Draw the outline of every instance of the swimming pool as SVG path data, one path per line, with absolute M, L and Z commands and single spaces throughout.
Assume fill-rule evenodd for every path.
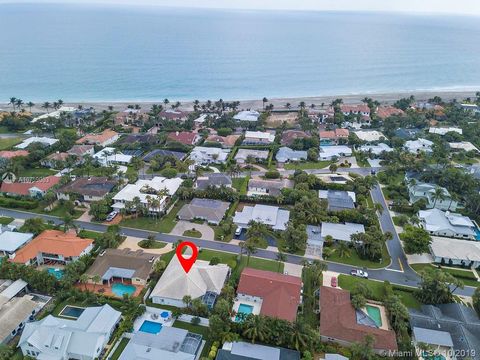
M 52 268 L 47 268 L 47 272 L 52 275 L 54 275 L 59 281 L 64 275 L 64 271 L 62 269 Z
M 253 311 L 253 306 L 241 303 L 239 306 L 235 320 L 237 322 L 241 321 L 241 316 L 237 315 L 241 313 L 245 315 L 246 316 L 252 313 Z
M 79 318 L 82 313 L 84 312 L 85 308 L 78 307 L 74 306 L 66 305 L 59 314 L 61 316 L 72 318 L 76 318 L 75 319 Z
M 476 231 L 476 240 L 479 241 L 480 241 L 480 229 L 477 228 L 475 231 Z
M 134 293 L 136 289 L 135 286 L 131 285 L 124 284 L 120 283 L 116 283 L 112 285 L 112 293 L 119 297 L 123 297 L 124 294 L 126 294 L 129 296 L 130 296 Z
M 145 320 L 139 329 L 139 331 L 147 333 L 156 334 L 157 334 L 161 331 L 162 327 L 162 324 L 159 323 L 146 320 Z
M 367 305 L 366 304 L 366 309 L 369 316 L 375 322 L 378 327 L 381 327 L 382 325 L 381 313 L 379 308 L 375 306 Z

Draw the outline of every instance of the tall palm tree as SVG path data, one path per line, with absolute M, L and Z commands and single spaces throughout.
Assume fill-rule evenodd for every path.
M 247 261 L 246 265 L 248 266 L 249 264 L 250 256 L 256 253 L 257 252 L 257 248 L 255 246 L 253 242 L 246 240 L 248 241 L 245 241 L 244 249 L 247 255 Z
M 11 97 L 9 101 L 9 104 L 11 104 L 13 108 L 13 110 L 15 113 L 16 101 L 17 100 L 16 97 Z
M 280 251 L 279 251 L 276 256 L 276 261 L 277 259 L 278 265 L 277 272 L 280 272 L 280 269 L 281 263 L 286 261 L 287 259 L 287 255 Z
M 269 100 L 265 97 L 263 97 L 262 101 L 263 105 L 263 109 L 265 109 L 265 105 L 268 101 Z
M 350 247 L 348 245 L 345 241 L 340 241 L 337 248 L 338 253 L 340 258 L 349 258 L 351 255 Z
M 18 110 L 20 110 L 21 106 L 22 107 L 24 103 L 22 99 L 16 99 L 15 104 Z
M 297 350 L 305 349 L 312 341 L 312 331 L 310 327 L 306 324 L 300 321 L 296 321 L 291 325 L 290 338 L 290 342 L 293 347 Z
M 445 197 L 444 189 L 439 186 L 436 186 L 433 195 L 432 193 L 432 197 L 434 201 L 433 208 L 435 208 L 437 201 L 440 200 L 440 201 L 445 200 L 446 196 Z
M 92 278 L 93 283 L 94 281 L 95 288 L 99 283 L 100 285 L 100 283 L 102 280 L 101 276 L 98 274 L 94 275 Z
M 79 283 L 84 284 L 85 288 L 86 291 L 87 289 L 87 285 L 85 284 L 87 284 L 89 280 L 89 276 L 85 273 L 81 275 L 80 275 L 79 279 Z
M 50 107 L 51 109 L 51 104 L 48 102 L 44 102 L 41 107 L 45 109 L 47 112 L 48 114 L 49 112 Z
M 245 328 L 242 335 L 249 339 L 253 344 L 257 339 L 261 342 L 265 341 L 269 331 L 267 325 L 265 318 L 262 316 L 248 316 L 246 320 L 243 324 Z
M 29 111 L 31 114 L 32 110 L 32 107 L 36 105 L 32 102 L 30 101 L 25 104 L 29 107 Z

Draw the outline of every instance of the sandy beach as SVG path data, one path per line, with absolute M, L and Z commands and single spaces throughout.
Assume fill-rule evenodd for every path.
M 378 101 L 382 104 L 391 104 L 402 97 L 415 96 L 416 100 L 427 100 L 435 96 L 439 96 L 444 100 L 448 101 L 454 99 L 461 100 L 469 97 L 474 98 L 476 91 L 440 91 L 425 91 L 403 92 L 381 93 L 354 94 L 330 96 L 320 96 L 289 98 L 268 98 L 268 103 L 272 103 L 275 108 L 284 108 L 286 103 L 290 103 L 293 110 L 300 102 L 304 101 L 308 105 L 315 104 L 318 108 L 323 104 L 328 104 L 338 98 L 342 98 L 344 103 L 351 104 L 361 103 L 362 98 L 369 97 Z M 84 108 L 93 107 L 98 111 L 107 110 L 109 106 L 113 106 L 115 111 L 120 111 L 124 109 L 129 105 L 138 104 L 144 109 L 148 109 L 154 104 L 163 104 L 162 100 L 157 101 L 135 101 L 103 102 L 99 101 L 85 102 L 65 102 L 64 106 L 75 106 L 82 105 Z M 239 109 L 262 109 L 263 104 L 261 99 L 255 99 L 253 100 L 244 100 L 240 101 Z M 182 101 L 180 110 L 193 110 L 193 100 L 191 101 Z M 12 106 L 7 103 L 0 103 L 0 110 L 10 111 Z M 45 112 L 45 109 L 41 108 L 41 103 L 37 103 L 32 109 L 33 112 Z M 175 103 L 176 99 L 169 99 L 171 103 Z M 225 100 L 223 101 L 235 101 L 235 99 Z M 51 103 L 57 99 L 51 99 Z M 24 99 L 25 103 L 30 100 Z M 213 101 L 219 100 L 217 99 L 210 99 Z

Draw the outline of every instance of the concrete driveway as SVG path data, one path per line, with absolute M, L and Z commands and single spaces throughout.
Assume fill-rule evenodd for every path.
M 142 248 L 137 244 L 141 241 L 145 239 L 129 236 L 127 236 L 125 240 L 119 245 L 118 249 L 125 249 L 127 248 L 133 251 L 139 250 L 143 250 L 144 252 L 152 254 L 161 255 L 169 252 L 173 250 L 173 244 L 171 243 L 166 243 L 168 244 L 164 247 L 159 249 L 146 249 Z
M 214 240 L 215 236 L 214 231 L 211 227 L 205 224 L 201 224 L 193 223 L 186 221 L 179 221 L 170 233 L 172 235 L 183 236 L 183 234 L 186 230 L 190 230 L 194 229 L 202 233 L 202 239 L 207 240 Z

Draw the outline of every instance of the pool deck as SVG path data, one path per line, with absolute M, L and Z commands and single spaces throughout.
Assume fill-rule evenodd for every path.
M 116 294 L 112 292 L 112 287 L 110 286 L 98 284 L 92 284 L 86 283 L 88 284 L 76 284 L 75 286 L 79 289 L 84 291 L 86 290 L 94 293 L 101 294 L 102 294 L 109 297 L 121 298 L 123 298 L 116 295 Z M 138 297 L 144 288 L 145 287 L 137 285 L 133 285 L 131 286 L 135 286 L 136 290 L 135 291 L 132 295 L 132 297 Z
M 380 312 L 382 325 L 378 328 L 385 330 L 391 330 L 391 326 L 390 328 L 389 323 L 387 316 L 386 311 L 384 306 L 376 304 L 376 303 L 367 302 L 367 305 L 374 307 L 379 308 Z M 366 307 L 361 310 L 366 314 L 368 314 Z
M 259 315 L 260 313 L 261 308 L 262 304 L 261 302 L 255 302 L 247 300 L 243 298 L 239 298 L 235 300 L 232 310 L 235 312 L 235 316 L 232 317 L 232 320 L 235 321 L 236 315 L 241 304 L 248 305 L 253 307 L 252 312 L 253 315 Z
M 158 308 L 147 307 L 147 310 L 139 317 L 135 320 L 133 325 L 134 333 L 138 332 L 144 321 L 148 321 L 161 324 L 163 326 L 167 326 L 171 327 L 175 320 L 172 318 L 171 311 L 165 310 Z M 169 312 L 169 317 L 164 319 L 159 315 L 163 312 Z M 154 316 L 157 315 L 157 318 Z

